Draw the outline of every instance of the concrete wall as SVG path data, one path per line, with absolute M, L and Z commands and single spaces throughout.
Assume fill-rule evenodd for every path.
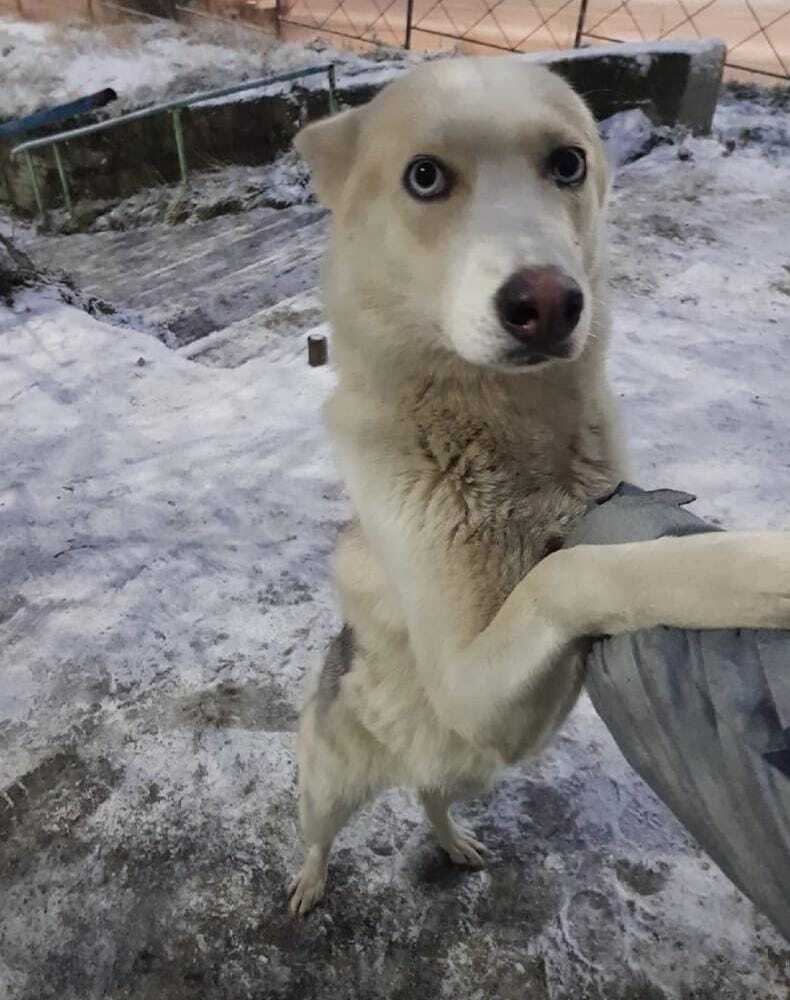
M 73 198 L 123 198 L 144 187 L 179 180 L 179 169 L 171 115 L 165 113 L 80 138 L 60 147 Z M 222 163 L 264 164 L 270 162 L 289 145 L 303 118 L 304 98 L 295 90 L 288 94 L 263 97 L 254 100 L 229 102 L 210 107 L 184 109 L 182 119 L 187 160 L 190 170 L 204 169 Z M 24 157 L 9 158 L 10 145 L 0 146 L 0 171 L 6 191 L 0 190 L 0 198 L 11 201 L 23 215 L 35 211 L 34 195 Z M 51 148 L 33 153 L 38 180 L 47 205 L 60 204 L 62 197 Z M 315 115 L 329 113 L 326 93 L 311 98 L 310 105 Z M 56 133 L 57 127 L 38 133 L 36 137 Z M 99 119 L 87 117 L 79 123 L 85 125 Z
M 722 42 L 710 41 L 694 43 L 648 43 L 533 55 L 519 55 L 513 57 L 541 63 L 563 76 L 588 100 L 598 120 L 625 109 L 640 107 L 658 124 L 684 124 L 698 135 L 709 131 L 721 80 L 725 49 Z M 186 110 L 182 117 L 189 170 L 202 169 L 222 163 L 265 164 L 287 149 L 302 123 L 328 114 L 328 95 L 323 89 L 294 87 L 287 92 Z M 178 180 L 178 160 L 170 115 L 162 114 L 105 132 L 81 138 L 61 148 L 74 198 L 121 198 L 149 185 Z M 27 170 L 22 159 L 9 160 L 9 147 L 0 145 L 0 174 L 5 183 L 0 198 L 12 201 L 21 213 L 32 214 L 36 206 Z M 343 103 L 356 106 L 365 103 L 394 75 L 402 70 L 403 63 L 366 75 L 339 77 L 339 92 Z M 61 194 L 51 149 L 35 154 L 37 174 L 47 205 L 60 204 Z

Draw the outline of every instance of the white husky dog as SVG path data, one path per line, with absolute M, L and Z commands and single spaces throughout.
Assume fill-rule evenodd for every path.
M 612 489 L 625 474 L 603 362 L 609 331 L 603 218 L 609 174 L 594 120 L 584 103 L 560 78 L 517 57 L 433 61 L 398 79 L 367 105 L 309 125 L 295 143 L 312 168 L 317 195 L 333 212 L 333 231 L 326 271 L 326 294 L 339 382 L 326 414 L 357 520 L 339 541 L 335 569 L 345 623 L 302 714 L 298 748 L 301 823 L 307 854 L 290 891 L 292 912 L 305 914 L 324 893 L 330 844 L 353 812 L 380 789 L 398 784 L 416 788 L 441 845 L 458 864 L 481 865 L 484 848 L 447 810 L 455 798 L 485 787 L 498 767 L 539 749 L 562 722 L 580 692 L 585 639 L 662 624 L 688 628 L 790 627 L 790 534 L 721 533 L 608 546 L 559 549 L 589 500 Z

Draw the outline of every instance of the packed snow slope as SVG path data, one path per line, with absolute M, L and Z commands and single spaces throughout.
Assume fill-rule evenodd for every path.
M 303 680 L 339 624 L 326 559 L 348 511 L 318 412 L 333 380 L 329 369 L 308 369 L 301 351 L 258 357 L 232 370 L 198 365 L 145 334 L 107 325 L 64 303 L 55 292 L 24 290 L 0 310 L 1 469 L 0 661 L 0 996 L 9 1000 L 321 998 L 336 1000 L 786 1000 L 790 986 L 790 948 L 708 861 L 629 768 L 585 699 L 543 757 L 512 769 L 493 793 L 459 810 L 494 853 L 486 871 L 454 870 L 434 844 L 411 796 L 394 790 L 364 812 L 339 838 L 327 902 L 303 923 L 286 916 L 285 888 L 300 859 L 296 822 L 293 733 Z M 640 485 L 677 487 L 699 493 L 698 512 L 734 528 L 790 528 L 790 397 L 787 373 L 790 324 L 790 158 L 781 140 L 730 144 L 713 139 L 661 147 L 621 171 L 613 198 L 612 239 L 616 326 L 611 365 Z M 739 108 L 721 126 L 740 137 Z

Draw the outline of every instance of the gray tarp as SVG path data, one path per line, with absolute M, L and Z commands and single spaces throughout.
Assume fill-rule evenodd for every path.
M 790 938 L 790 633 L 752 630 L 687 631 L 659 628 L 595 641 L 588 659 L 587 691 L 629 763 L 666 803 L 733 882 Z M 623 483 L 611 498 L 591 508 L 567 544 L 604 544 L 716 530 L 681 507 L 694 497 L 666 489 L 647 493 Z

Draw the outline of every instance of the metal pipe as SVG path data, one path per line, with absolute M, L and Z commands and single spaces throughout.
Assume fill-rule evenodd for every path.
M 183 132 L 181 119 L 182 109 L 178 108 L 171 113 L 173 122 L 182 186 L 186 188 L 187 182 L 187 163 L 185 154 Z
M 60 153 L 59 148 L 57 144 L 53 144 L 53 151 L 55 163 L 58 171 L 64 200 L 65 207 L 69 214 L 72 215 L 72 204 L 66 175 Z
M 18 142 L 24 141 L 23 136 L 27 133 L 43 127 L 62 123 L 73 117 L 83 115 L 97 108 L 101 108 L 117 98 L 117 92 L 111 88 L 106 88 L 101 91 L 66 103 L 39 110 L 23 117 L 0 123 L 0 141 L 14 139 Z
M 43 220 L 45 212 L 41 192 L 39 188 L 38 181 L 36 176 L 34 164 L 29 152 L 25 151 L 25 156 L 30 177 L 35 199 L 39 214 Z

